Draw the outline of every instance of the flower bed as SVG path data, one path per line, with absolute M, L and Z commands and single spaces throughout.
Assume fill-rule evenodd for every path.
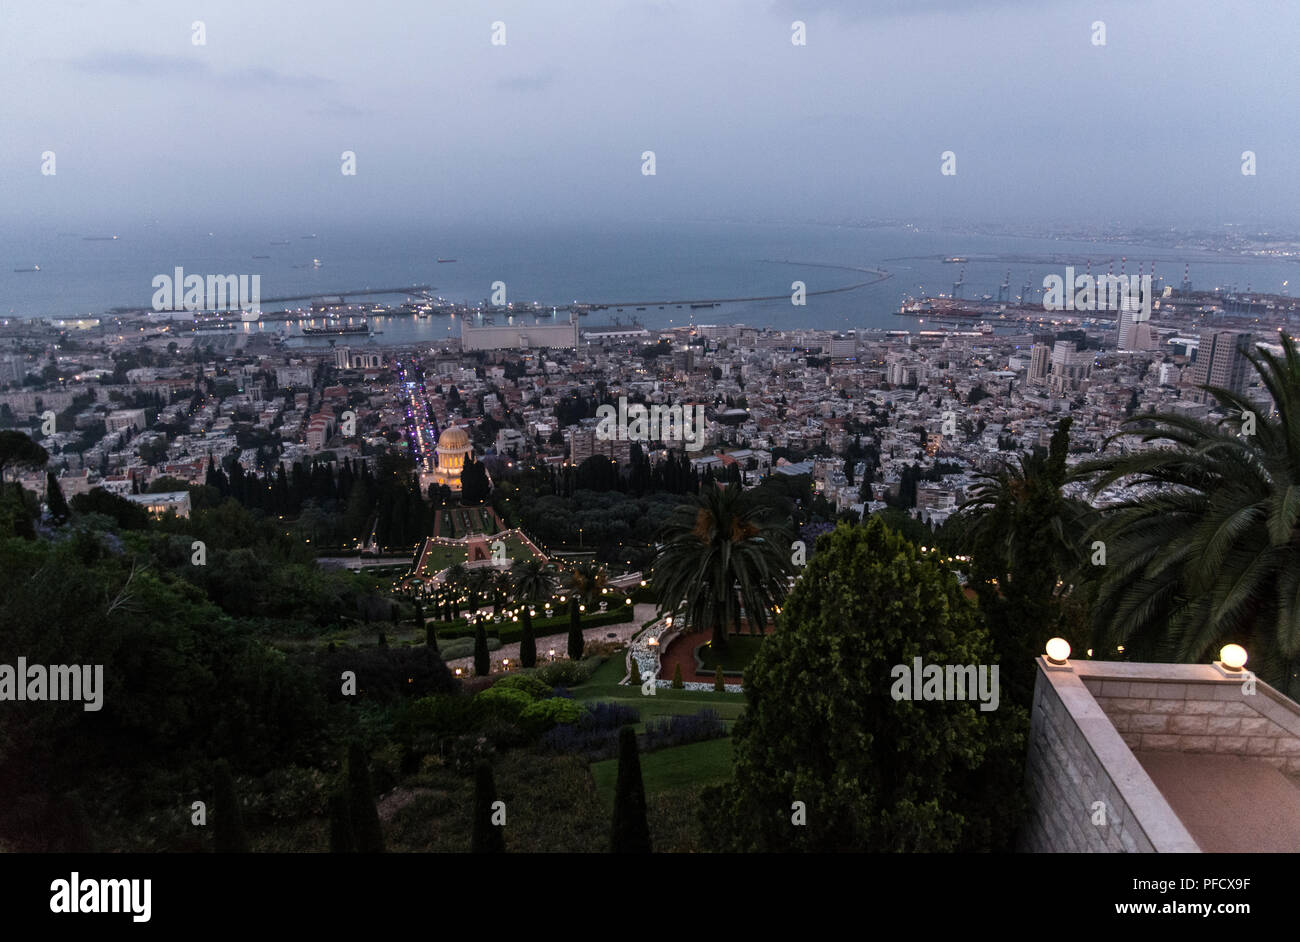
M 632 659 L 636 660 L 638 669 L 643 679 L 654 675 L 656 688 L 665 689 L 672 687 L 671 679 L 660 679 L 660 650 L 667 647 L 679 634 L 661 620 L 654 623 L 636 637 L 630 644 L 627 657 L 629 674 Z M 714 691 L 714 683 L 685 682 L 682 689 Z M 726 684 L 723 689 L 727 692 L 740 693 L 743 689 L 742 684 Z M 653 637 L 660 643 L 654 645 L 648 644 Z M 623 683 L 627 683 L 626 676 Z

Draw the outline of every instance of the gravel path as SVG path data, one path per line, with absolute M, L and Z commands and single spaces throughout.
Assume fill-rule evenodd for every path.
M 633 618 L 629 622 L 584 629 L 583 635 L 586 642 L 603 641 L 617 641 L 625 643 L 638 631 L 644 623 L 655 616 L 656 605 L 648 603 L 641 603 L 633 605 Z M 537 639 L 538 663 L 548 660 L 548 651 L 554 647 L 557 659 L 567 657 L 567 633 Z M 518 662 L 520 643 L 514 642 L 503 646 L 490 654 L 493 672 L 500 670 L 502 660 L 508 658 L 514 666 Z M 450 669 L 461 668 L 468 673 L 473 673 L 473 655 L 445 662 Z

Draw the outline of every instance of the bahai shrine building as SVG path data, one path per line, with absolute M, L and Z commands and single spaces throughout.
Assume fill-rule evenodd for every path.
M 469 435 L 464 428 L 457 426 L 450 426 L 443 431 L 439 437 L 436 448 L 436 467 L 433 473 L 433 482 L 440 485 L 446 485 L 454 492 L 461 492 L 460 475 L 472 451 Z

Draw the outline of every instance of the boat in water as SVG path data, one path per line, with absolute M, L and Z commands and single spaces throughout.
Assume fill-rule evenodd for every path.
M 438 258 L 437 261 L 439 263 L 453 263 L 459 261 L 454 258 Z
M 119 238 L 116 234 L 111 236 L 88 236 L 82 237 L 82 241 L 113 241 Z
M 302 334 L 315 336 L 322 335 L 336 335 L 369 334 L 374 333 L 364 319 L 358 324 L 328 324 L 322 327 L 302 327 Z
M 13 271 L 16 273 L 39 272 L 40 270 L 39 265 L 34 265 L 27 268 L 15 268 Z

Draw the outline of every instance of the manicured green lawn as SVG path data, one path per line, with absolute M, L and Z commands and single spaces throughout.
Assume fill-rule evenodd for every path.
M 655 751 L 640 756 L 642 776 L 647 796 L 671 789 L 685 786 L 714 784 L 729 779 L 732 773 L 732 743 L 728 737 Z M 618 759 L 611 759 L 591 764 L 591 771 L 599 796 L 608 809 L 612 810 L 617 779 Z
M 643 731 L 645 722 L 658 717 L 680 714 L 690 715 L 706 707 L 715 710 L 729 728 L 744 710 L 746 700 L 743 693 L 719 693 L 708 690 L 701 691 L 658 688 L 653 696 L 642 695 L 640 687 L 617 683 L 624 675 L 624 655 L 620 652 L 600 666 L 588 683 L 574 688 L 572 692 L 575 698 L 585 703 L 605 701 L 617 701 L 640 710 L 642 722 L 636 726 L 638 732 Z
M 626 651 L 620 651 L 603 662 L 593 674 L 588 683 L 577 689 L 582 690 L 589 686 L 605 687 L 610 686 L 617 686 L 626 674 Z
M 706 670 L 713 671 L 720 664 L 724 671 L 743 671 L 757 654 L 764 638 L 760 636 L 733 635 L 728 638 L 725 648 L 718 649 L 708 643 L 697 651 Z
M 425 567 L 423 572 L 429 576 L 458 563 L 464 564 L 468 561 L 467 552 L 463 544 L 444 544 L 434 542 L 425 558 Z M 512 560 L 521 560 L 533 556 L 532 552 L 516 534 L 504 538 L 506 557 Z M 448 536 L 444 530 L 440 535 Z

